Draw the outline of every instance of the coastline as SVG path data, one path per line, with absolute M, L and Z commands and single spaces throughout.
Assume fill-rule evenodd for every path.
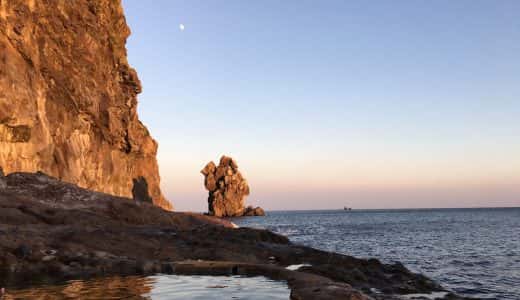
M 413 211 L 430 210 L 434 211 L 461 210 L 470 210 L 499 209 L 519 209 L 520 206 L 502 206 L 494 207 L 496 206 L 484 207 L 479 206 L 477 207 L 444 207 L 434 208 L 430 207 L 410 208 L 359 208 L 346 211 L 350 213 L 355 212 L 378 212 L 407 211 Z M 341 208 L 331 208 L 329 209 L 304 209 L 270 210 L 265 210 L 266 213 L 294 213 L 317 212 L 336 212 L 345 211 Z M 190 212 L 188 211 L 180 211 L 183 212 Z
M 55 283 L 70 279 L 81 279 L 113 275 L 191 274 L 189 273 L 212 275 L 220 274 L 263 275 L 288 282 L 294 299 L 392 299 L 407 294 L 420 294 L 445 291 L 441 286 L 423 275 L 412 273 L 400 263 L 384 264 L 375 259 L 361 259 L 293 244 L 286 237 L 264 230 L 245 228 L 233 228 L 229 221 L 192 213 L 169 212 L 147 203 L 137 203 L 132 200 L 89 191 L 57 180 L 42 173 L 14 173 L 6 176 L 7 188 L 0 190 L 1 221 L 2 225 L 0 246 L 3 250 L 1 258 L 0 285 L 10 288 L 25 282 L 31 278 L 38 278 L 39 283 Z M 287 265 L 310 264 L 297 270 L 286 270 Z M 463 299 L 453 294 L 448 294 L 444 299 Z

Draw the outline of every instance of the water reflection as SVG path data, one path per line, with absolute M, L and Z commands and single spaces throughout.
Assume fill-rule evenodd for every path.
M 219 276 L 190 276 L 168 275 L 156 275 L 158 276 L 142 277 L 137 276 L 129 277 L 115 277 L 96 279 L 84 281 L 80 280 L 69 281 L 62 285 L 44 286 L 27 289 L 15 290 L 8 290 L 6 295 L 1 300 L 27 299 L 25 300 L 86 299 L 152 299 L 156 300 L 169 299 L 250 299 L 254 300 L 273 299 L 289 299 L 290 291 L 285 282 L 271 280 L 265 277 Z
M 27 299 L 27 300 L 68 299 L 133 299 L 152 299 L 147 295 L 151 292 L 154 283 L 154 279 L 145 277 L 110 277 L 108 278 L 95 279 L 86 281 L 80 280 L 69 281 L 62 285 L 44 286 L 20 290 L 7 290 L 6 294 L 2 300 Z

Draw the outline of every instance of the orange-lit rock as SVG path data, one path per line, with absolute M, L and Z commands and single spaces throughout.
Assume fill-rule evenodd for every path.
M 259 208 L 245 207 L 245 198 L 250 194 L 250 189 L 246 179 L 242 175 L 235 160 L 230 157 L 222 156 L 218 166 L 212 161 L 207 164 L 201 172 L 205 177 L 205 188 L 209 191 L 208 204 L 209 214 L 219 217 L 227 217 L 264 215 L 263 209 Z
M 127 62 L 125 43 L 130 31 L 126 23 L 120 0 L 72 1 L 44 0 L 40 1 L 20 0 L 0 1 L 0 164 L 8 174 L 19 171 L 31 172 L 42 171 L 60 179 L 77 184 L 81 187 L 125 197 L 131 197 L 134 181 L 145 181 L 154 204 L 170 210 L 172 205 L 162 196 L 159 186 L 160 179 L 156 159 L 157 144 L 137 116 L 137 95 L 142 89 L 136 73 Z

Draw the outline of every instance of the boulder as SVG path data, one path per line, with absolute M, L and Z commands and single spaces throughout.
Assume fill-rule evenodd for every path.
M 266 214 L 260 207 L 254 208 L 250 206 L 245 208 L 245 199 L 250 193 L 250 189 L 246 179 L 242 175 L 238 169 L 238 165 L 233 158 L 226 156 L 222 156 L 218 166 L 212 161 L 207 164 L 201 171 L 205 178 L 204 184 L 209 193 L 208 200 L 208 214 L 219 217 L 255 216 Z
M 244 211 L 243 215 L 246 216 L 265 216 L 265 212 L 264 211 L 261 207 L 257 207 L 255 208 L 252 206 L 248 206 Z

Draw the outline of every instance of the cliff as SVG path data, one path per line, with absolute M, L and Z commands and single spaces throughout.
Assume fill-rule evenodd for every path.
M 171 204 L 162 197 L 159 185 L 160 180 L 156 158 L 157 144 L 137 116 L 137 94 L 141 92 L 141 86 L 135 71 L 128 65 L 125 44 L 130 32 L 125 20 L 120 0 L 74 1 L 44 0 L 0 0 L 0 164 L 6 173 L 42 171 L 54 177 L 97 191 L 130 198 L 133 191 L 146 187 L 153 203 L 166 209 L 172 209 Z

